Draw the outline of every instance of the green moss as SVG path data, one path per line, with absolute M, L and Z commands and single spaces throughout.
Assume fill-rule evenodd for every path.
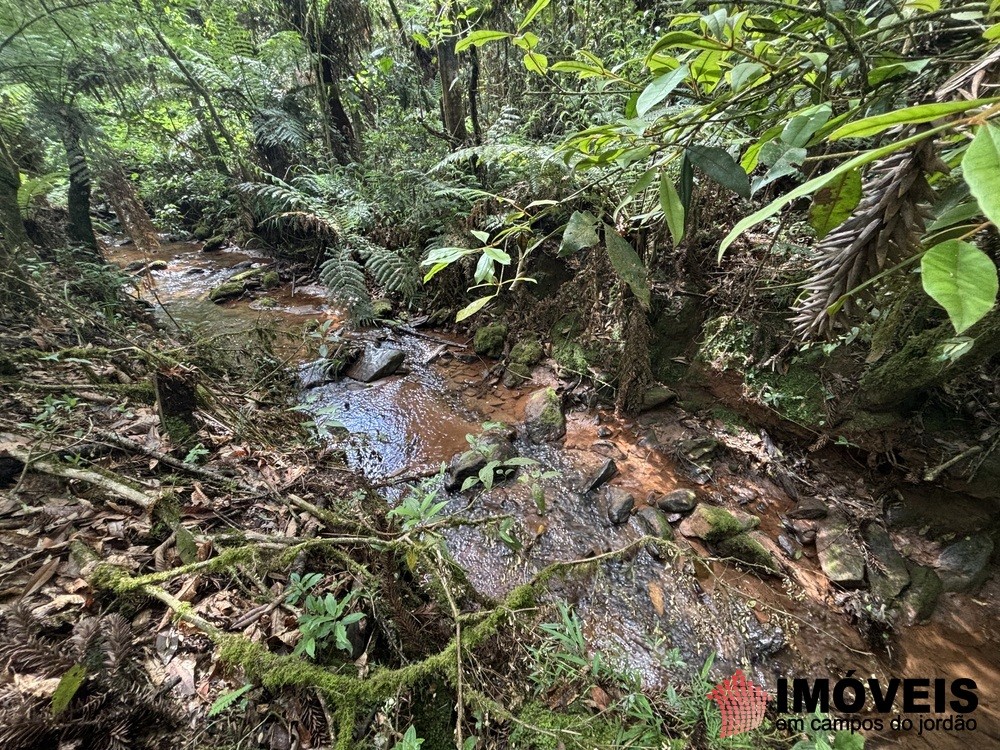
M 230 280 L 215 287 L 209 292 L 209 300 L 216 302 L 220 302 L 241 295 L 244 291 L 244 283 L 241 281 Z
M 280 285 L 280 278 L 278 273 L 272 270 L 264 273 L 261 277 L 261 284 L 264 289 L 272 289 Z
M 508 330 L 507 326 L 501 323 L 494 323 L 479 328 L 475 333 L 474 338 L 474 348 L 476 353 L 482 356 L 499 357 L 502 353 Z
M 263 309 L 272 309 L 278 306 L 277 300 L 271 297 L 262 297 L 256 301 L 256 307 Z
M 710 543 L 717 543 L 727 538 L 741 534 L 746 530 L 746 525 L 724 508 L 701 504 L 696 508 L 696 513 L 708 523 L 709 529 L 701 538 Z
M 374 317 L 378 319 L 385 319 L 391 317 L 393 310 L 393 305 L 391 300 L 384 298 L 374 299 L 372 303 L 372 309 Z
M 563 748 L 575 750 L 590 750 L 596 747 L 611 747 L 617 745 L 620 726 L 599 716 L 553 711 L 537 700 L 526 704 L 517 717 L 519 722 L 510 737 L 510 746 L 534 750 L 557 750 Z
M 817 371 L 821 364 L 817 362 L 800 361 L 792 364 L 784 374 L 767 370 L 753 370 L 747 373 L 746 380 L 762 401 L 771 407 L 783 417 L 798 424 L 809 427 L 824 425 L 827 417 L 826 402 L 830 394 L 823 384 Z
M 742 533 L 722 540 L 717 544 L 718 550 L 722 555 L 734 558 L 752 567 L 774 573 L 779 572 L 779 567 L 770 553 L 761 543 L 748 534 Z
M 520 340 L 512 348 L 510 354 L 510 359 L 511 363 L 529 367 L 538 363 L 544 355 L 543 349 L 540 343 L 537 339 L 532 337 Z
M 448 690 L 443 689 L 441 685 L 433 683 L 414 686 L 415 693 L 421 696 L 421 700 L 412 703 L 413 723 L 417 735 L 424 740 L 420 750 L 455 750 L 454 719 L 454 702 Z

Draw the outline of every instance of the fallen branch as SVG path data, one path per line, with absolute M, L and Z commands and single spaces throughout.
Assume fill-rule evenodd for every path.
M 151 494 L 137 489 L 106 475 L 93 471 L 63 465 L 52 461 L 35 459 L 30 450 L 15 442 L 18 437 L 3 433 L 0 438 L 3 442 L 2 448 L 11 456 L 23 462 L 26 468 L 34 471 L 72 480 L 78 480 L 99 487 L 116 496 L 137 505 L 148 512 L 160 498 L 161 493 Z

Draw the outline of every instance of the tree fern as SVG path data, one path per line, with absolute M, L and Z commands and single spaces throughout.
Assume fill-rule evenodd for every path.
M 364 324 L 374 320 L 372 301 L 368 291 L 364 269 L 361 264 L 353 259 L 351 249 L 345 245 L 332 250 L 329 257 L 322 265 L 320 271 L 321 281 L 327 286 L 330 297 L 341 306 L 351 322 Z

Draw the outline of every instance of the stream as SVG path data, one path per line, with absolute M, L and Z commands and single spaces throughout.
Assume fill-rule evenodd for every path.
M 780 556 L 786 576 L 764 579 L 719 561 L 697 562 L 688 554 L 663 563 L 641 548 L 631 559 L 606 561 L 589 573 L 555 580 L 553 594 L 573 604 L 584 623 L 588 646 L 638 672 L 647 688 L 658 689 L 676 683 L 716 653 L 714 676 L 727 677 L 738 667 L 773 692 L 777 676 L 839 679 L 852 669 L 861 677 L 972 677 L 979 686 L 978 730 L 970 737 L 942 732 L 921 736 L 886 731 L 867 745 L 929 748 L 1000 747 L 1000 710 L 995 693 L 1000 683 L 1000 584 L 989 581 L 979 596 L 945 594 L 929 623 L 895 630 L 886 648 L 874 650 L 843 611 L 844 594 L 832 589 L 809 548 L 797 559 Z M 481 593 L 501 597 L 550 562 L 580 559 L 624 546 L 644 534 L 635 516 L 621 526 L 610 524 L 605 506 L 581 490 L 587 479 L 610 457 L 619 469 L 611 484 L 631 493 L 640 506 L 651 491 L 661 495 L 682 487 L 695 490 L 700 501 L 740 508 L 761 518 L 760 532 L 773 540 L 783 533 L 780 519 L 796 502 L 766 469 L 773 446 L 769 437 L 744 430 L 726 432 L 721 424 L 669 404 L 626 421 L 603 409 L 569 410 L 565 440 L 536 446 L 518 433 L 514 451 L 559 476 L 537 482 L 545 497 L 541 505 L 529 482 L 505 482 L 476 495 L 440 492 L 450 513 L 473 519 L 507 515 L 514 519 L 521 548 L 514 550 L 482 526 L 464 526 L 447 532 L 448 548 Z M 541 364 L 525 389 L 507 389 L 490 372 L 497 362 L 477 358 L 462 337 L 422 329 L 415 335 L 380 328 L 360 334 L 373 346 L 381 344 L 405 351 L 405 372 L 366 385 L 346 378 L 304 391 L 303 398 L 318 420 L 335 419 L 351 432 L 343 445 L 351 465 L 361 471 L 395 504 L 407 490 L 404 478 L 427 475 L 469 447 L 467 436 L 480 433 L 484 422 L 522 423 L 525 399 L 537 388 L 563 385 L 555 372 Z M 269 306 L 242 298 L 218 305 L 207 300 L 208 291 L 233 274 L 268 259 L 235 249 L 203 254 L 196 243 L 165 244 L 158 255 L 168 266 L 151 272 L 137 290 L 140 296 L 155 304 L 161 321 L 239 337 L 261 324 L 274 325 L 300 340 L 302 327 L 312 321 L 343 322 L 318 285 L 283 285 L 266 293 Z M 725 442 L 727 458 L 713 460 L 710 472 L 677 454 L 678 442 L 709 437 Z M 823 467 L 832 489 L 850 492 L 862 483 L 863 471 L 843 462 Z M 110 258 L 123 267 L 148 260 L 129 247 L 117 247 Z M 678 544 L 706 555 L 709 550 L 675 532 Z M 929 495 L 911 498 L 935 510 L 940 501 Z

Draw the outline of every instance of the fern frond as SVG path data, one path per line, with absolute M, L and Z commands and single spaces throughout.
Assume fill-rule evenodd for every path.
M 366 323 L 374 320 L 374 312 L 372 308 L 372 301 L 368 291 L 364 270 L 361 264 L 354 260 L 348 247 L 342 247 L 331 251 L 331 255 L 320 267 L 320 280 L 327 286 L 331 299 L 342 307 L 353 323 Z
M 18 208 L 23 218 L 27 218 L 32 203 L 36 200 L 44 197 L 62 182 L 67 182 L 67 178 L 63 172 L 58 171 L 35 177 L 24 178 L 18 190 L 17 198 Z

